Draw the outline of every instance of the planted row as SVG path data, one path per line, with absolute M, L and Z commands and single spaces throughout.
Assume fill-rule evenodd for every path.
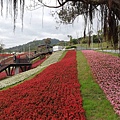
M 77 78 L 77 71 L 76 52 L 74 51 L 69 51 L 66 55 L 60 62 L 53 64 L 48 67 L 42 72 L 32 79 L 28 81 L 24 82 L 24 83 L 12 88 L 5 91 L 1 91 L 0 94 L 0 119 L 8 120 L 9 119 L 16 119 L 23 120 L 29 119 L 34 120 L 32 119 L 45 120 L 63 120 L 67 119 L 72 120 L 85 120 L 85 112 L 83 108 L 82 107 L 82 98 L 80 92 L 80 85 Z
M 12 56 L 12 54 L 0 54 L 0 57 L 5 57 Z
M 82 51 L 85 56 L 87 59 L 91 67 L 93 74 L 96 79 L 97 83 L 99 84 L 101 88 L 104 92 L 105 93 L 107 98 L 113 106 L 114 109 L 117 114 L 120 115 L 120 58 L 111 56 L 111 55 L 106 54 L 97 52 L 90 50 L 85 50 L 83 51 Z

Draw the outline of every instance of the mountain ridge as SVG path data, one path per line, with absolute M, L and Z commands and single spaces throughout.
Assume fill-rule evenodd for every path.
M 45 44 L 44 40 L 46 39 L 41 39 L 43 40 L 34 40 L 25 44 L 16 46 L 14 47 L 9 48 L 5 49 L 5 52 L 22 52 L 29 51 L 29 47 L 31 51 L 33 51 L 37 50 L 37 46 L 42 45 L 40 44 Z M 49 45 L 53 46 L 59 43 L 60 41 L 60 40 L 55 38 L 51 38 L 51 44 Z

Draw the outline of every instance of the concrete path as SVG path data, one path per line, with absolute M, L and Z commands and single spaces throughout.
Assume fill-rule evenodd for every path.
M 32 75 L 33 75 L 39 71 L 43 68 L 48 66 L 57 62 L 61 55 L 62 55 L 63 51 L 59 51 L 52 54 L 52 55 L 39 66 L 33 69 L 29 70 L 25 72 L 23 72 L 19 74 L 15 75 L 11 77 L 0 81 L 0 89 L 1 89 L 8 86 L 15 84 L 19 82 L 24 81 L 24 80 Z
M 113 53 L 120 53 L 120 51 L 118 50 L 98 50 L 101 51 Z

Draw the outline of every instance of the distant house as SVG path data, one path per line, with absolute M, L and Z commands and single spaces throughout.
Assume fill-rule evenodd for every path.
M 53 46 L 53 52 L 63 50 L 63 46 Z

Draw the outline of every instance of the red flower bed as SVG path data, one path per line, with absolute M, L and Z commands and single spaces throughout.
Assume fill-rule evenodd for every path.
M 32 64 L 32 68 L 34 68 L 38 66 L 43 63 L 46 59 L 45 57 L 44 59 L 38 60 Z
M 7 77 L 5 72 L 1 72 L 0 75 L 0 80 L 1 80 Z
M 5 57 L 12 56 L 12 54 L 0 54 L 0 57 Z
M 80 94 L 80 85 L 77 78 L 77 71 L 76 52 L 74 51 L 69 51 L 66 55 L 60 62 L 53 64 L 48 67 L 42 72 L 32 79 L 28 81 L 24 82 L 24 83 L 12 88 L 5 91 L 1 91 L 0 94 L 0 119 L 9 120 L 9 119 L 16 120 L 16 119 L 23 120 L 34 120 L 32 119 L 39 120 L 85 120 L 85 112 L 83 108 L 82 107 L 82 98 Z
M 90 51 L 85 50 L 87 51 L 82 51 L 87 59 L 91 67 L 93 73 L 98 83 L 103 90 L 106 95 L 108 99 L 111 103 L 113 105 L 114 109 L 116 112 L 116 113 L 120 115 L 120 58 L 114 57 L 110 55 L 97 52 L 88 50 Z

